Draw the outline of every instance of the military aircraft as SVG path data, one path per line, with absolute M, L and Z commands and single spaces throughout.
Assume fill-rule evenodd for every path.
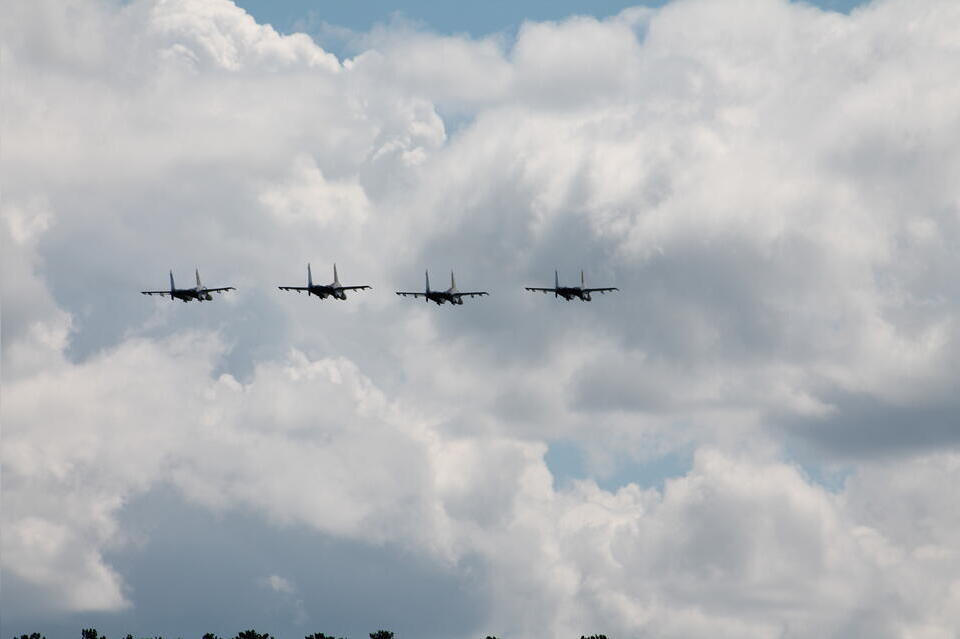
M 451 270 L 451 287 L 444 291 L 431 291 L 428 272 L 425 272 L 426 284 L 425 292 L 413 292 L 397 291 L 396 294 L 400 296 L 424 297 L 426 302 L 432 301 L 439 305 L 448 302 L 453 305 L 462 305 L 464 296 L 471 297 L 489 295 L 487 291 L 481 291 L 461 292 L 457 290 L 455 283 L 453 272 Z
M 562 297 L 568 301 L 574 298 L 578 298 L 583 301 L 587 302 L 591 301 L 591 293 L 598 292 L 604 294 L 609 291 L 620 291 L 615 287 L 591 288 L 585 288 L 584 274 L 581 270 L 581 285 L 578 287 L 561 287 L 559 284 L 558 272 L 555 271 L 555 288 L 524 287 L 529 291 L 549 293 L 553 292 L 556 297 Z
M 232 287 L 207 288 L 202 285 L 199 274 L 198 269 L 196 271 L 196 287 L 192 288 L 176 289 L 173 274 L 170 270 L 170 290 L 166 291 L 141 291 L 141 294 L 148 295 L 153 295 L 170 296 L 171 300 L 175 299 L 179 299 L 185 303 L 194 300 L 201 302 L 204 301 L 211 301 L 213 298 L 211 293 L 220 293 L 236 289 Z
M 309 295 L 316 295 L 321 299 L 325 299 L 329 296 L 341 300 L 346 300 L 346 296 L 345 291 L 352 290 L 357 290 L 370 289 L 371 287 L 367 285 L 355 286 L 342 286 L 339 281 L 338 277 L 336 263 L 333 267 L 334 281 L 328 285 L 319 285 L 313 283 L 310 264 L 308 263 L 307 267 L 308 277 L 306 287 L 284 286 L 277 287 L 281 290 L 302 292 L 300 291 L 306 291 Z

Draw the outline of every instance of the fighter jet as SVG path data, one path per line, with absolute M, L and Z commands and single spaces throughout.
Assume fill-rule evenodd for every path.
M 232 287 L 207 288 L 202 285 L 197 268 L 196 273 L 196 287 L 192 288 L 176 289 L 173 274 L 170 270 L 170 291 L 141 291 L 141 294 L 148 295 L 153 295 L 170 296 L 171 300 L 175 299 L 179 299 L 185 303 L 194 300 L 200 302 L 213 300 L 211 293 L 220 293 L 236 289 Z
M 581 285 L 578 287 L 561 287 L 559 284 L 558 272 L 555 270 L 555 288 L 524 287 L 529 291 L 542 292 L 546 293 L 553 292 L 556 297 L 562 297 L 568 301 L 574 298 L 578 298 L 583 301 L 587 302 L 591 301 L 591 293 L 598 292 L 604 294 L 609 291 L 620 291 L 615 287 L 593 288 L 585 288 L 584 274 L 581 270 Z
M 307 268 L 308 278 L 306 287 L 284 286 L 277 287 L 281 290 L 302 292 L 300 291 L 306 291 L 309 295 L 316 295 L 321 299 L 325 299 L 329 296 L 339 300 L 346 300 L 346 296 L 345 291 L 352 290 L 357 290 L 370 289 L 371 287 L 367 285 L 355 286 L 342 286 L 339 281 L 338 277 L 336 263 L 333 267 L 334 281 L 328 285 L 319 285 L 313 283 L 310 264 L 308 263 Z
M 431 291 L 428 272 L 425 272 L 426 284 L 425 292 L 413 292 L 397 291 L 396 294 L 402 296 L 423 297 L 426 302 L 432 301 L 439 305 L 448 302 L 452 305 L 462 305 L 464 296 L 472 297 L 488 295 L 488 292 L 484 291 L 461 292 L 457 290 L 455 283 L 453 271 L 451 271 L 451 287 L 444 291 Z

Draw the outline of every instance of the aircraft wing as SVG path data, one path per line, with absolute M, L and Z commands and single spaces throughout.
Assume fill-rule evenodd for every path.
M 305 291 L 309 290 L 308 287 L 286 286 L 279 286 L 278 288 L 281 290 L 291 291 L 289 290 L 298 291 Z
M 159 295 L 168 296 L 172 293 L 168 290 L 166 291 L 141 291 L 141 294 L 148 295 Z
M 454 294 L 458 298 L 466 296 L 469 297 L 475 297 L 480 296 L 489 295 L 489 293 L 485 291 L 479 291 L 477 292 L 458 292 Z
M 358 286 L 343 286 L 337 287 L 337 290 L 356 290 L 371 289 L 371 287 L 367 285 L 362 285 Z
M 397 291 L 396 294 L 400 296 L 411 296 L 415 298 L 418 297 L 426 297 L 426 293 L 422 292 L 409 292 Z
M 619 289 L 615 287 L 606 287 L 602 288 L 587 288 L 582 291 L 586 293 L 597 292 L 604 293 L 610 291 L 619 291 Z
M 557 289 L 553 288 L 528 287 L 525 287 L 525 290 L 537 292 L 557 292 Z
M 220 287 L 218 288 L 207 288 L 201 289 L 200 293 L 221 293 L 236 289 L 233 287 Z

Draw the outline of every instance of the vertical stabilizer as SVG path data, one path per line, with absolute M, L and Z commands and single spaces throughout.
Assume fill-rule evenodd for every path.
M 428 294 L 430 291 L 429 275 L 428 271 L 425 271 L 425 290 Z
M 171 299 L 173 299 L 173 293 L 175 289 L 174 277 L 172 271 L 172 269 L 169 273 L 170 283 L 170 287 Z
M 195 271 L 196 281 L 196 285 L 198 289 L 203 287 L 202 286 L 201 279 L 200 279 L 198 267 Z
M 454 274 L 454 273 L 451 269 L 451 289 L 455 290 L 456 288 Z
M 585 271 L 581 270 L 581 288 L 585 288 L 585 283 L 584 272 Z
M 336 263 L 335 262 L 333 266 L 334 282 L 334 286 L 340 286 L 338 276 Z
M 558 272 L 559 271 L 555 270 L 555 288 L 559 289 L 559 283 Z
M 310 263 L 309 262 L 307 266 L 308 274 L 308 287 L 312 287 L 313 285 L 312 279 L 312 275 Z

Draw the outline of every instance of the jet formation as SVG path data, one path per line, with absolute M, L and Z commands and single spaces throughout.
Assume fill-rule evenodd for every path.
M 584 273 L 581 269 L 581 286 L 565 287 L 560 287 L 559 280 L 558 271 L 555 271 L 555 286 L 552 288 L 530 287 L 525 287 L 527 291 L 550 293 L 554 293 L 555 297 L 562 297 L 567 301 L 577 298 L 583 301 L 587 302 L 591 301 L 591 293 L 598 292 L 602 294 L 613 291 L 619 291 L 617 287 L 586 288 L 585 283 Z
M 310 263 L 307 263 L 307 287 L 285 286 L 278 286 L 280 290 L 288 291 L 307 292 L 308 296 L 315 295 L 321 299 L 326 299 L 328 296 L 343 301 L 347 299 L 345 291 L 352 290 L 360 290 L 371 289 L 369 285 L 347 286 L 342 286 L 339 281 L 338 277 L 336 264 L 333 265 L 333 271 L 334 279 L 332 283 L 328 285 L 318 285 L 313 283 Z
M 450 288 L 444 291 L 431 291 L 428 271 L 425 271 L 425 292 L 417 292 L 397 291 L 396 294 L 403 297 L 409 296 L 414 298 L 423 297 L 426 302 L 434 301 L 438 306 L 448 302 L 452 305 L 463 305 L 463 297 L 477 297 L 489 295 L 487 291 L 479 291 L 461 292 L 457 290 L 453 271 L 451 271 L 451 284 Z
M 168 291 L 156 290 L 158 291 L 141 291 L 141 294 L 150 296 L 155 295 L 165 296 L 169 295 L 170 300 L 179 299 L 185 303 L 194 300 L 200 302 L 213 300 L 211 293 L 216 293 L 221 294 L 227 291 L 236 289 L 232 287 L 207 288 L 202 285 L 198 269 L 195 271 L 196 279 L 196 286 L 193 288 L 188 288 L 180 289 L 176 288 L 172 271 L 169 272 L 170 288 Z
M 456 286 L 454 274 L 451 270 L 450 288 L 443 290 L 434 290 L 430 289 L 429 272 L 425 271 L 425 291 L 395 291 L 396 295 L 403 297 L 423 298 L 425 302 L 433 302 L 440 306 L 448 302 L 452 306 L 463 305 L 465 297 L 480 297 L 489 295 L 488 291 L 459 291 Z M 329 284 L 317 284 L 313 283 L 311 267 L 308 262 L 306 286 L 278 286 L 280 290 L 286 291 L 307 292 L 308 296 L 316 296 L 322 300 L 330 297 L 342 301 L 347 299 L 346 292 L 372 289 L 370 285 L 359 285 L 343 286 L 339 280 L 336 264 L 333 265 L 333 281 Z M 202 286 L 198 269 L 196 270 L 196 287 L 180 289 L 176 288 L 172 271 L 170 271 L 170 290 L 140 291 L 145 295 L 169 296 L 171 300 L 178 299 L 186 303 L 195 300 L 200 302 L 213 300 L 211 293 L 220 293 L 236 290 L 233 286 L 210 288 Z M 555 270 L 555 284 L 554 288 L 536 287 L 525 287 L 526 291 L 549 293 L 566 301 L 577 299 L 587 302 L 592 300 L 591 294 L 619 291 L 616 287 L 586 288 L 584 274 L 582 270 L 580 286 L 560 286 L 558 272 Z

